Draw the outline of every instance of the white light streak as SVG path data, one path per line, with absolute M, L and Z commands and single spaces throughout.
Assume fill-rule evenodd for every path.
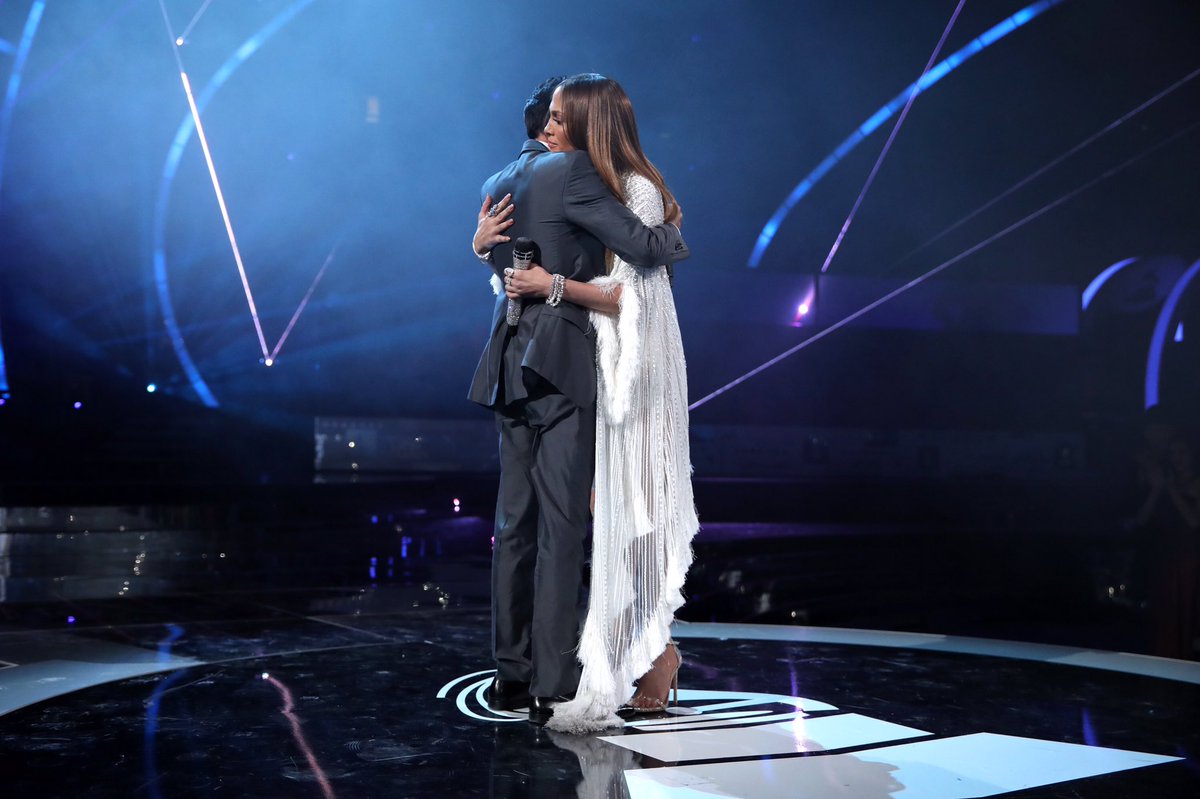
M 205 159 L 236 264 L 250 311 L 257 336 L 264 359 L 271 359 L 265 339 L 260 320 L 236 238 L 208 143 L 187 73 L 181 70 L 180 74 L 199 140 Z

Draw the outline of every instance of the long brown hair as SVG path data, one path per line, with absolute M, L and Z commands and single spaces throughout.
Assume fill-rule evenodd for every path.
M 645 155 L 641 147 L 632 104 L 621 86 L 614 80 L 595 73 L 586 73 L 567 78 L 560 86 L 563 121 L 570 144 L 577 149 L 587 151 L 600 177 L 619 200 L 626 201 L 620 175 L 629 172 L 637 173 L 651 181 L 662 194 L 666 219 L 670 219 L 676 211 L 677 203 L 661 174 Z

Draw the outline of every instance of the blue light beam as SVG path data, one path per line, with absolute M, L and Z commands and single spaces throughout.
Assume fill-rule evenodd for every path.
M 0 110 L 0 190 L 3 185 L 5 158 L 13 117 L 24 70 L 30 50 L 45 8 L 45 0 L 36 0 L 31 7 L 18 46 L 14 49 L 10 43 L 0 40 L 3 52 L 15 52 L 14 64 L 8 82 L 3 106 Z M 10 389 L 7 377 L 5 357 L 2 338 L 0 338 L 0 400 L 7 400 Z
M 11 130 L 13 116 L 24 70 L 33 41 L 44 12 L 45 0 L 36 0 L 31 7 L 25 24 L 20 42 L 17 48 L 12 71 L 7 85 L 3 107 L 0 111 L 0 189 L 3 185 L 5 155 Z
M 689 405 L 688 410 L 693 411 L 788 358 L 815 342 L 838 330 L 936 275 L 953 265 L 1046 214 L 1077 196 L 1172 143 L 1200 128 L 1200 121 L 1184 128 L 1018 220 L 969 248 L 817 333 Z M 1155 360 L 1156 350 L 1152 344 L 1151 358 L 1154 368 L 1154 384 L 1157 388 L 1157 364 Z M 1150 368 L 1147 373 L 1147 397 L 1150 396 Z M 1189 277 L 1200 265 L 1199 261 L 1184 277 Z
M 907 99 L 863 186 L 819 271 L 824 274 L 828 269 L 863 201 L 889 152 L 900 129 L 915 100 L 920 84 L 930 73 L 931 69 L 942 49 L 966 1 L 960 0 L 957 5 L 935 48 L 917 81 L 912 85 Z
M 1155 325 L 1150 344 L 1145 381 L 1144 407 L 1149 408 L 1159 404 L 1160 398 L 1160 376 L 1164 351 L 1170 332 L 1171 323 L 1181 299 L 1190 283 L 1200 272 L 1200 261 L 1197 261 L 1177 280 L 1161 309 Z
M 793 190 L 764 226 L 757 240 L 748 262 L 748 268 L 757 268 L 764 254 L 784 220 L 791 211 L 831 169 L 869 135 L 905 106 L 910 96 L 923 93 L 964 62 L 982 50 L 1065 0 L 1040 0 L 997 24 L 929 70 L 921 79 L 907 87 L 869 118 L 811 171 Z
M 1138 260 L 1135 256 L 1117 262 L 1103 270 L 1085 289 L 1082 294 L 1082 310 L 1086 311 L 1091 302 L 1102 286 L 1120 271 Z

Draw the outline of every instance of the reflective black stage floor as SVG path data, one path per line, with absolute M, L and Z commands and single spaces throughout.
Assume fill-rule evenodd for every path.
M 480 605 L 448 607 L 436 586 L 413 585 L 278 592 L 210 592 L 173 597 L 7 605 L 0 642 L 0 763 L 4 797 L 474 797 L 979 797 L 1194 797 L 1200 794 L 1200 664 L 991 640 L 827 628 L 698 623 L 677 625 L 684 656 L 681 701 L 699 715 L 662 715 L 598 737 L 564 736 L 485 710 L 479 693 L 489 674 L 487 613 Z

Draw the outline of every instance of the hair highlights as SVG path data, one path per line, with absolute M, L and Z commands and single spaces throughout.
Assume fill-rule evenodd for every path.
M 645 155 L 641 147 L 632 103 L 622 88 L 616 81 L 595 73 L 586 73 L 567 78 L 560 86 L 563 121 L 571 145 L 578 149 L 587 151 L 601 179 L 620 200 L 625 201 L 621 177 L 624 173 L 634 172 L 650 180 L 662 194 L 666 219 L 674 215 L 677 205 L 661 174 Z

